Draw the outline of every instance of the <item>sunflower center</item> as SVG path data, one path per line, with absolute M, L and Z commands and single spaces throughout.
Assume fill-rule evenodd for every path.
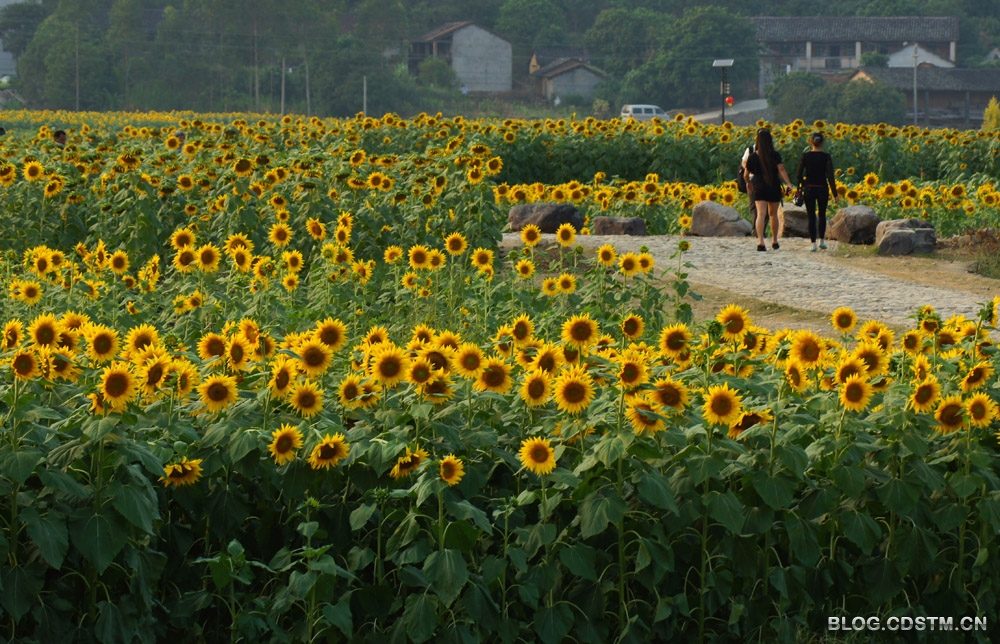
M 987 414 L 986 406 L 980 401 L 975 401 L 969 405 L 969 412 L 972 419 L 978 421 L 986 418 Z
M 221 402 L 226 400 L 229 395 L 229 390 L 224 383 L 215 382 L 215 383 L 210 384 L 206 391 L 206 394 L 209 399 L 214 402 Z
M 320 460 L 330 460 L 336 457 L 338 453 L 337 447 L 335 445 L 325 444 L 321 444 L 318 455 Z
M 441 464 L 441 477 L 446 480 L 454 477 L 456 471 L 454 463 L 446 461 Z
M 550 455 L 548 448 L 543 444 L 537 444 L 531 448 L 528 454 L 529 458 L 533 463 L 540 464 L 546 463 Z
M 578 342 L 586 342 L 592 335 L 592 329 L 587 323 L 583 322 L 572 325 L 570 334 L 573 339 Z
M 483 380 L 489 387 L 498 387 L 504 384 L 506 380 L 506 373 L 502 367 L 498 366 L 490 366 L 483 373 Z
M 576 381 L 569 381 L 564 387 L 562 391 L 562 395 L 565 400 L 570 403 L 575 404 L 583 402 L 585 400 L 587 393 L 587 388 L 583 383 Z
M 623 324 L 623 332 L 627 335 L 634 335 L 638 333 L 638 322 L 634 319 L 631 318 L 626 320 Z
M 324 329 L 319 336 L 320 341 L 329 346 L 336 346 L 340 341 L 340 331 L 331 327 L 330 328 Z
M 658 391 L 658 396 L 661 402 L 666 406 L 675 407 L 680 404 L 681 398 L 680 392 L 676 387 L 670 386 L 661 386 Z
M 111 373 L 107 379 L 104 386 L 105 392 L 108 396 L 113 398 L 122 396 L 127 392 L 129 381 L 127 374 L 121 373 Z
M 844 395 L 847 400 L 852 403 L 858 403 L 862 401 L 864 397 L 864 387 L 857 383 L 851 383 L 845 388 Z
M 666 347 L 672 351 L 679 351 L 685 347 L 686 343 L 684 335 L 680 333 L 673 333 L 666 336 L 665 343 Z
M 311 347 L 304 352 L 303 359 L 306 364 L 311 367 L 318 367 L 324 364 L 326 357 L 325 353 L 318 349 L 317 348 Z
M 294 442 L 292 437 L 288 435 L 282 435 L 277 440 L 275 444 L 275 451 L 282 454 L 291 451 Z
M 941 409 L 940 418 L 943 425 L 951 427 L 960 425 L 962 422 L 962 418 L 961 414 L 962 410 L 962 406 L 958 404 L 950 404 Z
M 19 354 L 13 359 L 12 366 L 15 372 L 21 375 L 29 374 L 33 371 L 35 364 L 34 360 L 29 354 Z
M 710 407 L 712 411 L 716 416 L 723 417 L 727 416 L 733 411 L 733 402 L 728 396 L 717 396 L 712 399 Z
M 389 358 L 380 362 L 379 367 L 379 372 L 383 378 L 391 378 L 395 377 L 400 373 L 401 367 L 399 361 L 394 358 Z
M 316 403 L 316 397 L 311 391 L 302 391 L 297 397 L 298 406 L 303 409 L 311 409 Z
M 932 399 L 934 391 L 932 386 L 928 385 L 921 385 L 916 390 L 914 394 L 914 400 L 919 403 L 923 404 L 928 402 Z
M 629 363 L 622 366 L 621 377 L 622 383 L 631 383 L 638 379 L 640 371 L 637 365 Z
M 527 393 L 531 399 L 539 399 L 545 395 L 546 387 L 545 381 L 539 378 L 530 381 L 527 387 Z
M 147 372 L 146 380 L 147 384 L 155 386 L 161 382 L 164 372 L 162 364 L 156 364 L 151 366 Z
M 556 362 L 555 356 L 550 353 L 547 353 L 540 356 L 537 360 L 536 367 L 541 370 L 550 373 L 555 370 Z

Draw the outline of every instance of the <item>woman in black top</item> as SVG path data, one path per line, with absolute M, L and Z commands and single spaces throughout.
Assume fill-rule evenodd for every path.
M 813 244 L 811 251 L 817 251 L 817 222 L 818 224 L 819 248 L 825 249 L 826 213 L 831 193 L 835 204 L 839 203 L 836 187 L 832 159 L 829 154 L 821 150 L 824 143 L 824 136 L 818 132 L 810 136 L 811 151 L 803 153 L 798 166 L 797 175 L 798 184 L 802 190 L 808 215 L 809 234 Z M 817 204 L 819 208 L 817 221 Z
M 783 180 L 790 192 L 792 184 L 782 162 L 781 156 L 774 148 L 773 141 L 770 131 L 766 129 L 760 129 L 757 133 L 754 146 L 754 153 L 749 156 L 746 163 L 746 170 L 753 178 L 748 184 L 748 189 L 756 203 L 757 218 L 756 229 L 758 240 L 758 251 L 767 251 L 764 242 L 765 213 L 769 216 L 772 234 L 772 249 L 779 249 L 778 235 L 777 210 L 784 194 L 781 185 Z

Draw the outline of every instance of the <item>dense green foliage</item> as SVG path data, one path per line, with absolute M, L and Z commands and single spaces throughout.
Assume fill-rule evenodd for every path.
M 768 89 L 767 97 L 776 121 L 785 123 L 798 119 L 809 122 L 817 120 L 837 121 L 855 124 L 884 123 L 897 126 L 903 126 L 906 112 L 906 100 L 900 92 L 879 82 L 851 82 L 843 84 L 826 84 L 816 75 L 805 72 L 794 72 L 777 79 Z
M 438 110 L 459 113 L 468 108 L 455 87 L 446 91 L 413 83 L 418 71 L 409 59 L 409 41 L 449 21 L 472 20 L 511 40 L 514 50 L 514 74 L 520 88 L 529 94 L 528 64 L 535 46 L 586 46 L 594 63 L 611 77 L 600 96 L 614 106 L 633 99 L 660 101 L 663 106 L 704 107 L 717 96 L 717 75 L 709 68 L 712 58 L 737 58 L 731 79 L 736 96 L 755 93 L 756 51 L 752 30 L 736 24 L 748 15 L 946 15 L 961 17 L 960 62 L 972 65 L 999 42 L 1000 25 L 990 3 L 977 0 L 938 0 L 929 3 L 848 1 L 818 5 L 814 2 L 763 0 L 748 3 L 714 0 L 682 3 L 672 0 L 340 0 L 331 3 L 312 0 L 25 0 L 0 9 L 0 39 L 18 61 L 17 87 L 30 107 L 57 109 L 189 109 L 216 111 L 294 112 L 330 116 L 348 116 L 362 110 L 361 78 L 368 76 L 370 112 L 410 114 Z

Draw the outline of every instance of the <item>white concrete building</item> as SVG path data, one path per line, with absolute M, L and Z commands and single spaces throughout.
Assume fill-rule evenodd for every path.
M 512 91 L 512 47 L 510 42 L 488 30 L 467 21 L 446 24 L 414 40 L 411 45 L 412 54 L 410 64 L 415 69 L 422 60 L 431 57 L 441 58 L 450 63 L 464 89 L 470 92 L 481 92 L 498 93 Z

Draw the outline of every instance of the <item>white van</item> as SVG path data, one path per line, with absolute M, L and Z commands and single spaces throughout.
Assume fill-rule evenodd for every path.
M 621 119 L 626 120 L 630 118 L 640 121 L 649 121 L 656 117 L 662 120 L 668 119 L 665 113 L 660 107 L 653 105 L 643 105 L 634 104 L 623 106 L 621 112 Z

